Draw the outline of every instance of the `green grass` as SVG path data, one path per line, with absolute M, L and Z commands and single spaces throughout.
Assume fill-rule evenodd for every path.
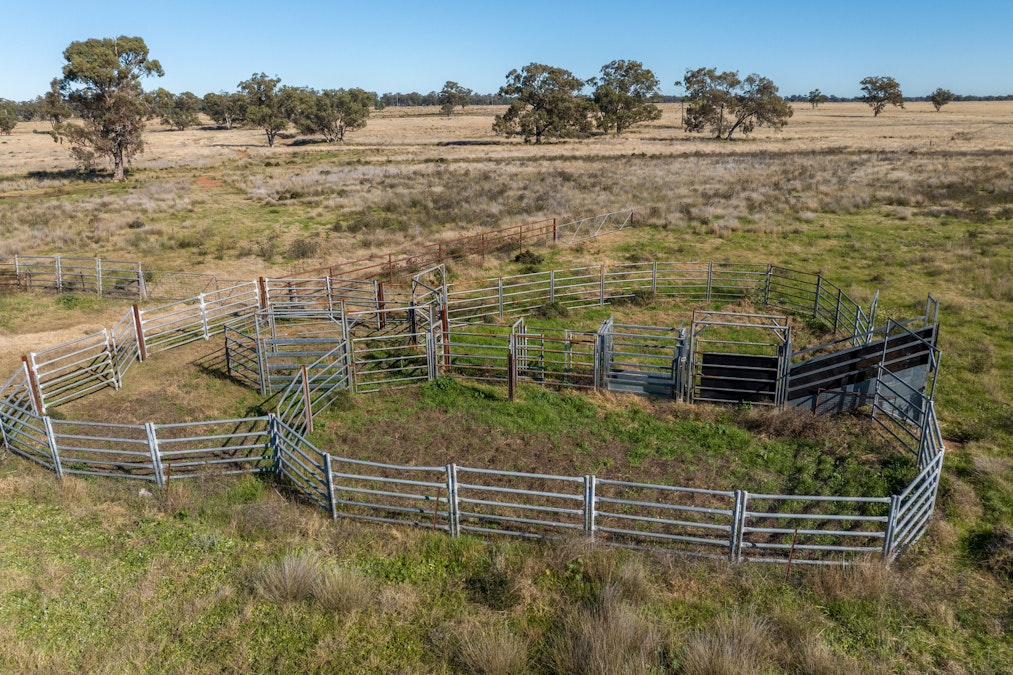
M 12 670 L 169 672 L 390 672 L 404 669 L 459 673 L 457 640 L 469 634 L 466 626 L 496 624 L 529 642 L 526 663 L 535 672 L 550 672 L 554 652 L 571 641 L 587 608 L 602 603 L 618 616 L 630 610 L 653 636 L 647 658 L 661 673 L 680 662 L 696 631 L 713 631 L 731 613 L 766 617 L 761 629 L 774 644 L 787 644 L 762 655 L 759 665 L 771 671 L 800 670 L 800 644 L 808 644 L 838 670 L 944 670 L 958 663 L 975 672 L 1003 672 L 1013 660 L 1013 649 L 1003 631 L 1001 593 L 982 575 L 971 572 L 955 584 L 946 582 L 946 572 L 917 555 L 897 570 L 878 572 L 876 577 L 828 577 L 826 571 L 797 569 L 786 583 L 781 569 L 704 563 L 590 548 L 576 541 L 550 545 L 503 541 L 490 544 L 416 531 L 327 522 L 316 509 L 284 503 L 269 485 L 249 478 L 220 482 L 174 484 L 169 493 L 139 496 L 136 484 L 70 479 L 62 483 L 9 458 L 0 463 L 1 516 L 7 525 L 1 548 L 0 657 Z M 266 564 L 305 551 L 321 566 L 341 564 L 374 590 L 365 605 L 342 612 L 313 600 L 276 600 L 257 589 Z

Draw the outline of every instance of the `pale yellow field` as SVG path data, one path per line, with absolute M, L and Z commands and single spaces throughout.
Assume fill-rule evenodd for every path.
M 282 138 L 274 148 L 268 148 L 264 134 L 256 129 L 174 131 L 153 123 L 145 134 L 146 152 L 134 159 L 134 168 L 205 167 L 240 157 L 275 159 L 291 154 L 332 150 L 336 147 L 394 161 L 538 158 L 623 155 L 635 153 L 664 154 L 829 150 L 964 152 L 970 150 L 1013 151 L 1013 101 L 995 102 L 953 102 L 937 113 L 930 103 L 909 103 L 905 109 L 890 108 L 875 119 L 867 105 L 859 103 L 827 103 L 814 110 L 808 105 L 796 104 L 789 124 L 780 133 L 762 128 L 731 143 L 714 143 L 705 135 L 684 133 L 680 128 L 681 105 L 665 103 L 661 120 L 636 126 L 619 138 L 612 136 L 538 146 L 495 135 L 491 129 L 493 118 L 504 109 L 497 106 L 470 107 L 448 119 L 438 114 L 437 108 L 388 109 L 373 114 L 366 128 L 348 135 L 343 145 L 303 144 L 296 138 Z M 11 136 L 0 137 L 0 196 L 13 196 L 30 185 L 18 179 L 18 174 L 59 171 L 75 167 L 67 149 L 50 139 L 47 123 L 21 123 Z

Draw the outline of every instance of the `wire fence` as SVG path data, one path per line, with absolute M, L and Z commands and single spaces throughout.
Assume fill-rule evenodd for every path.
M 109 330 L 28 355 L 0 391 L 0 431 L 9 450 L 60 475 L 100 475 L 165 483 L 208 473 L 276 473 L 332 516 L 427 526 L 453 535 L 559 537 L 580 533 L 607 544 L 757 562 L 835 563 L 876 552 L 888 559 L 916 542 L 928 528 L 939 484 L 944 448 L 933 403 L 937 307 L 931 297 L 923 317 L 874 327 L 875 305 L 866 310 L 822 277 L 771 266 L 720 263 L 650 263 L 582 268 L 501 278 L 485 284 L 416 279 L 409 290 L 385 294 L 378 283 L 326 279 L 264 280 L 234 285 L 144 310 L 135 306 Z M 796 352 L 781 350 L 783 404 L 810 406 L 817 413 L 865 404 L 884 436 L 916 457 L 920 474 L 898 495 L 776 495 L 624 482 L 593 476 L 560 476 L 461 466 L 401 466 L 333 456 L 310 442 L 314 419 L 344 395 L 408 386 L 446 376 L 505 384 L 512 390 L 518 380 L 580 388 L 614 388 L 682 397 L 694 386 L 689 329 L 624 325 L 608 319 L 597 331 L 533 328 L 523 316 L 540 305 L 597 306 L 642 293 L 706 302 L 742 298 L 803 314 L 838 334 L 829 344 Z M 115 424 L 54 419 L 48 409 L 107 387 L 118 387 L 128 369 L 151 354 L 223 334 L 228 372 L 277 399 L 270 416 L 176 424 Z M 512 325 L 476 322 L 476 318 L 519 316 Z M 578 235 L 593 222 L 572 229 Z

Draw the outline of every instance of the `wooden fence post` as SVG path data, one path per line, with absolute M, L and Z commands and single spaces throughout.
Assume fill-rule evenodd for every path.
M 147 358 L 146 344 L 145 342 L 141 312 L 138 305 L 134 304 L 132 307 L 132 312 L 136 339 L 138 346 L 138 354 L 140 362 L 144 362 Z
M 257 279 L 259 309 L 264 310 L 269 309 L 269 298 L 266 279 L 262 276 Z
M 35 370 L 33 361 L 30 361 L 29 356 L 22 356 L 23 367 L 28 381 L 33 404 L 37 415 L 44 415 L 45 411 L 37 377 Z

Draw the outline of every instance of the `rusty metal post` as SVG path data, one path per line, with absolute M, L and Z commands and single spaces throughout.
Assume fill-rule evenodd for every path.
M 378 280 L 377 285 L 377 309 L 379 316 L 378 324 L 380 331 L 384 329 L 386 324 L 385 311 L 384 282 Z
M 300 370 L 303 382 L 302 384 L 304 401 L 305 412 L 307 427 L 307 433 L 313 433 L 313 417 L 310 393 L 309 379 L 306 365 L 301 365 Z
M 265 278 L 262 276 L 258 278 L 258 295 L 259 307 L 262 311 L 268 309 L 268 296 L 266 282 Z

